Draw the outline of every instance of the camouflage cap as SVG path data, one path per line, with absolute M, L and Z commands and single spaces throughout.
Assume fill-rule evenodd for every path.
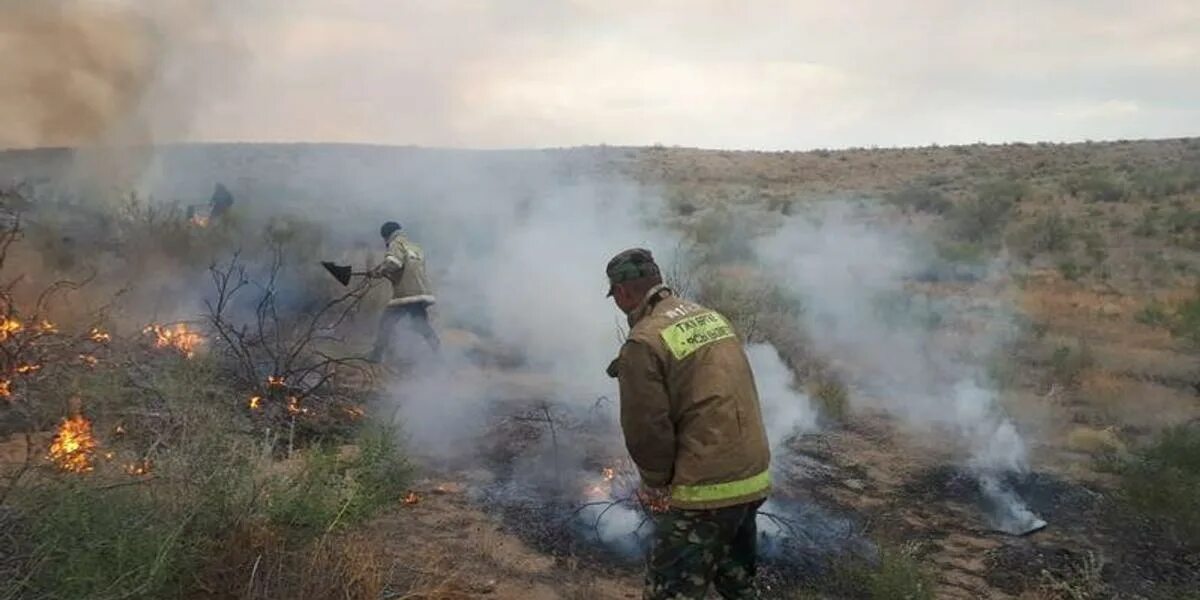
M 620 252 L 609 261 L 606 270 L 610 286 L 608 296 L 613 296 L 612 286 L 628 281 L 649 277 L 661 277 L 661 272 L 650 251 L 643 248 L 632 248 Z

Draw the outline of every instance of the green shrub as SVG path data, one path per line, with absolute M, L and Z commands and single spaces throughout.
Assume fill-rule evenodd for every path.
M 837 598 L 862 598 L 870 600 L 930 600 L 934 599 L 933 581 L 930 576 L 921 566 L 918 555 L 919 546 L 913 544 L 897 547 L 881 544 L 877 561 L 870 564 L 861 559 L 851 558 L 833 565 L 828 575 L 815 582 L 812 590 L 805 590 L 798 598 L 815 597 L 826 598 L 828 593 Z
M 878 570 L 870 574 L 868 588 L 871 600 L 932 600 L 934 597 L 932 584 L 927 574 L 923 572 L 915 555 L 915 551 L 911 548 L 897 549 L 885 548 L 881 550 L 880 563 Z
M 998 202 L 1011 204 L 1018 203 L 1029 197 L 1031 192 L 1028 184 L 1022 181 L 1016 181 L 1009 179 L 994 179 L 981 184 L 977 189 L 977 195 L 980 199 L 990 203 Z
M 1172 326 L 1172 333 L 1194 347 L 1200 348 L 1200 291 L 1196 296 L 1180 305 L 1176 311 Z
M 1058 211 L 1054 211 L 1041 216 L 1025 228 L 1021 235 L 1024 246 L 1029 256 L 1044 252 L 1061 252 L 1069 249 L 1075 232 L 1074 224 Z
M 352 451 L 340 454 L 335 448 L 315 447 L 303 452 L 299 472 L 278 479 L 273 484 L 266 512 L 273 522 L 302 529 L 322 530 L 357 522 L 373 514 L 378 508 L 398 499 L 408 480 L 408 467 L 392 434 L 384 428 L 363 433 Z
M 1142 308 L 1135 316 L 1136 321 L 1143 324 L 1153 326 L 1165 326 L 1170 323 L 1171 317 L 1164 306 L 1156 301 L 1152 301 Z
M 200 547 L 190 526 L 193 514 L 157 497 L 150 490 L 127 487 L 104 490 L 80 481 L 65 480 L 43 485 L 17 501 L 31 510 L 24 513 L 31 536 L 37 543 L 30 561 L 32 567 L 22 584 L 14 580 L 1 589 L 7 597 L 37 596 L 60 599 L 161 598 L 175 595 L 184 581 L 185 574 L 196 564 Z
M 1131 187 L 1134 192 L 1148 199 L 1155 199 L 1192 192 L 1200 189 L 1200 169 L 1177 167 L 1175 168 L 1155 168 L 1138 171 L 1132 176 Z
M 1117 202 L 1125 200 L 1129 194 L 1127 185 L 1113 174 L 1097 170 L 1094 170 L 1074 175 L 1065 182 L 1065 188 L 1070 195 L 1094 202 Z
M 915 184 L 910 184 L 904 188 L 887 196 L 887 200 L 893 204 L 905 210 L 911 210 L 936 214 L 942 214 L 951 209 L 951 202 L 939 191 L 931 187 Z
M 1070 281 L 1076 281 L 1088 273 L 1089 268 L 1078 263 L 1071 259 L 1065 259 L 1058 264 L 1058 269 L 1064 278 Z
M 1086 370 L 1094 365 L 1094 358 L 1088 346 L 1083 343 L 1076 346 L 1063 345 L 1056 348 L 1050 358 L 1050 374 L 1055 382 L 1067 386 L 1074 386 L 1078 384 L 1082 375 Z
M 957 239 L 972 242 L 982 242 L 998 236 L 1005 228 L 1015 206 L 1014 201 L 1001 198 L 987 198 L 980 196 L 956 207 L 949 215 L 949 223 L 952 233 Z
M 1190 539 L 1195 546 L 1200 546 L 1200 425 L 1193 424 L 1176 427 L 1163 431 L 1147 446 L 1137 451 L 1119 466 L 1121 495 L 1133 508 L 1145 514 L 1167 521 L 1180 531 L 1182 539 Z

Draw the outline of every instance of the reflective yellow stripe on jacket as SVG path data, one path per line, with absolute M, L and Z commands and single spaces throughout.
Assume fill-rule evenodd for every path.
M 757 493 L 765 491 L 770 487 L 770 478 L 768 470 L 751 477 L 730 482 L 700 485 L 678 485 L 672 486 L 671 498 L 676 501 L 690 503 L 704 503 L 750 496 Z

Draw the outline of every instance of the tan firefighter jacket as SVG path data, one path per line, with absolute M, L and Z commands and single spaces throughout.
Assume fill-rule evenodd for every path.
M 420 247 L 403 236 L 400 231 L 396 231 L 388 238 L 386 255 L 383 262 L 372 271 L 377 276 L 386 277 L 393 285 L 393 298 L 388 302 L 388 306 L 397 306 L 420 302 L 432 304 L 436 301 L 425 272 L 423 252 Z
M 645 302 L 629 316 L 631 331 L 614 366 L 619 381 L 621 423 L 629 453 L 639 469 L 643 482 L 650 487 L 670 487 L 671 506 L 683 509 L 720 508 L 762 499 L 769 493 L 769 449 L 753 375 L 744 348 L 726 319 L 714 311 L 678 298 L 668 289 L 661 285 L 650 292 Z

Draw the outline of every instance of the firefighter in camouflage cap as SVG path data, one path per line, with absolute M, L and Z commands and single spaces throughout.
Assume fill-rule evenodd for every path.
M 666 499 L 670 508 L 656 517 L 656 534 L 646 574 L 645 599 L 703 600 L 711 586 L 727 599 L 759 598 L 754 583 L 756 564 L 756 514 L 769 492 L 769 449 L 753 375 L 742 344 L 726 318 L 715 311 L 679 298 L 664 283 L 650 250 L 635 248 L 618 253 L 608 264 L 609 295 L 628 317 L 631 333 L 607 372 L 619 380 L 621 424 L 628 450 L 640 473 L 644 494 Z

